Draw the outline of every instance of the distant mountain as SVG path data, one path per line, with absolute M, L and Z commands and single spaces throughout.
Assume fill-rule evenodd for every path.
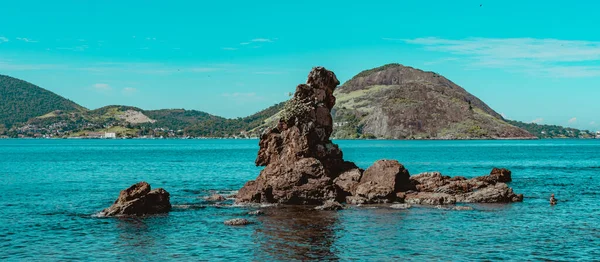
M 500 115 L 479 99 L 451 81 L 440 75 L 433 72 L 427 72 L 398 64 L 390 64 L 361 72 L 338 88 L 335 92 L 337 103 L 333 110 L 335 123 L 334 136 L 340 138 L 357 138 L 361 137 L 372 138 L 403 139 L 530 139 L 536 137 L 526 131 L 507 123 Z
M 535 138 L 532 134 L 540 138 L 563 137 L 594 137 L 590 132 L 556 126 L 538 125 L 506 120 L 479 99 L 440 75 L 396 64 L 391 64 L 361 72 L 336 90 L 337 103 L 332 111 L 334 115 L 334 138 L 442 139 L 519 138 Z M 64 137 L 98 137 L 106 132 L 115 133 L 119 137 L 161 136 L 166 137 L 255 137 L 260 135 L 264 129 L 275 125 L 286 102 L 279 103 L 246 117 L 229 119 L 196 110 L 174 109 L 148 110 L 130 106 L 112 105 L 93 110 L 89 110 L 63 97 L 24 81 L 0 75 L 0 136 L 17 137 L 37 137 L 41 136 Z
M 68 112 L 82 112 L 87 110 L 87 109 L 75 103 L 52 92 L 25 81 L 8 76 L 0 75 L 0 125 L 9 128 L 18 123 L 25 123 L 31 118 L 44 115 L 57 110 Z
M 591 131 L 565 127 L 554 125 L 547 125 L 532 123 L 525 123 L 519 121 L 507 120 L 507 122 L 513 125 L 523 129 L 540 138 L 595 138 L 596 135 Z

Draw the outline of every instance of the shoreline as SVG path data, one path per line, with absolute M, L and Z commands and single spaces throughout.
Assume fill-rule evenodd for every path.
M 512 137 L 510 138 L 477 138 L 455 139 L 443 139 L 439 138 L 419 139 L 372 139 L 350 138 L 332 138 L 331 141 L 354 141 L 352 140 L 361 141 L 511 141 L 544 140 L 595 140 L 600 138 L 567 138 L 569 137 L 561 138 L 524 138 Z M 30 137 L 20 138 L 0 137 L 0 140 L 259 140 L 259 137 L 245 138 L 210 137 L 186 138 L 180 138 L 176 137 L 170 138 L 86 138 L 76 137 L 54 138 L 38 138 Z

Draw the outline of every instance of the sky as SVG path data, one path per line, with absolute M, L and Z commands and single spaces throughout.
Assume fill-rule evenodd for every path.
M 398 63 L 441 74 L 481 99 L 506 118 L 528 122 L 561 125 L 600 131 L 600 36 L 598 32 L 600 1 L 515 1 L 511 0 L 411 1 L 231 1 L 111 1 L 22 1 L 3 1 L 0 11 L 0 73 L 22 79 L 52 91 L 91 109 L 114 104 L 135 106 L 145 109 L 180 108 L 199 110 L 230 118 L 247 116 L 286 99 L 305 78 L 312 67 L 323 66 L 334 71 L 342 83 L 361 71 L 390 63 Z

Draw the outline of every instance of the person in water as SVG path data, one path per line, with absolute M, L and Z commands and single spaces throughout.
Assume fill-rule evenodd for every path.
M 550 204 L 552 205 L 556 205 L 557 204 L 557 200 L 554 195 L 555 194 L 551 194 L 550 200 Z

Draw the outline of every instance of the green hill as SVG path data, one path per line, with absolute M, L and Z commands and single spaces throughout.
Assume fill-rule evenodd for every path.
M 506 121 L 513 125 L 523 129 L 540 138 L 594 138 L 595 134 L 592 132 L 587 130 L 583 130 L 555 125 L 548 125 L 532 123 L 526 123 L 518 121 L 508 120 Z
M 46 90 L 28 82 L 4 75 L 0 75 L 0 125 L 4 125 L 7 129 L 18 123 L 25 123 L 31 118 L 45 115 L 51 112 L 58 110 L 68 112 L 78 112 L 88 110 L 83 107 L 50 91 Z

